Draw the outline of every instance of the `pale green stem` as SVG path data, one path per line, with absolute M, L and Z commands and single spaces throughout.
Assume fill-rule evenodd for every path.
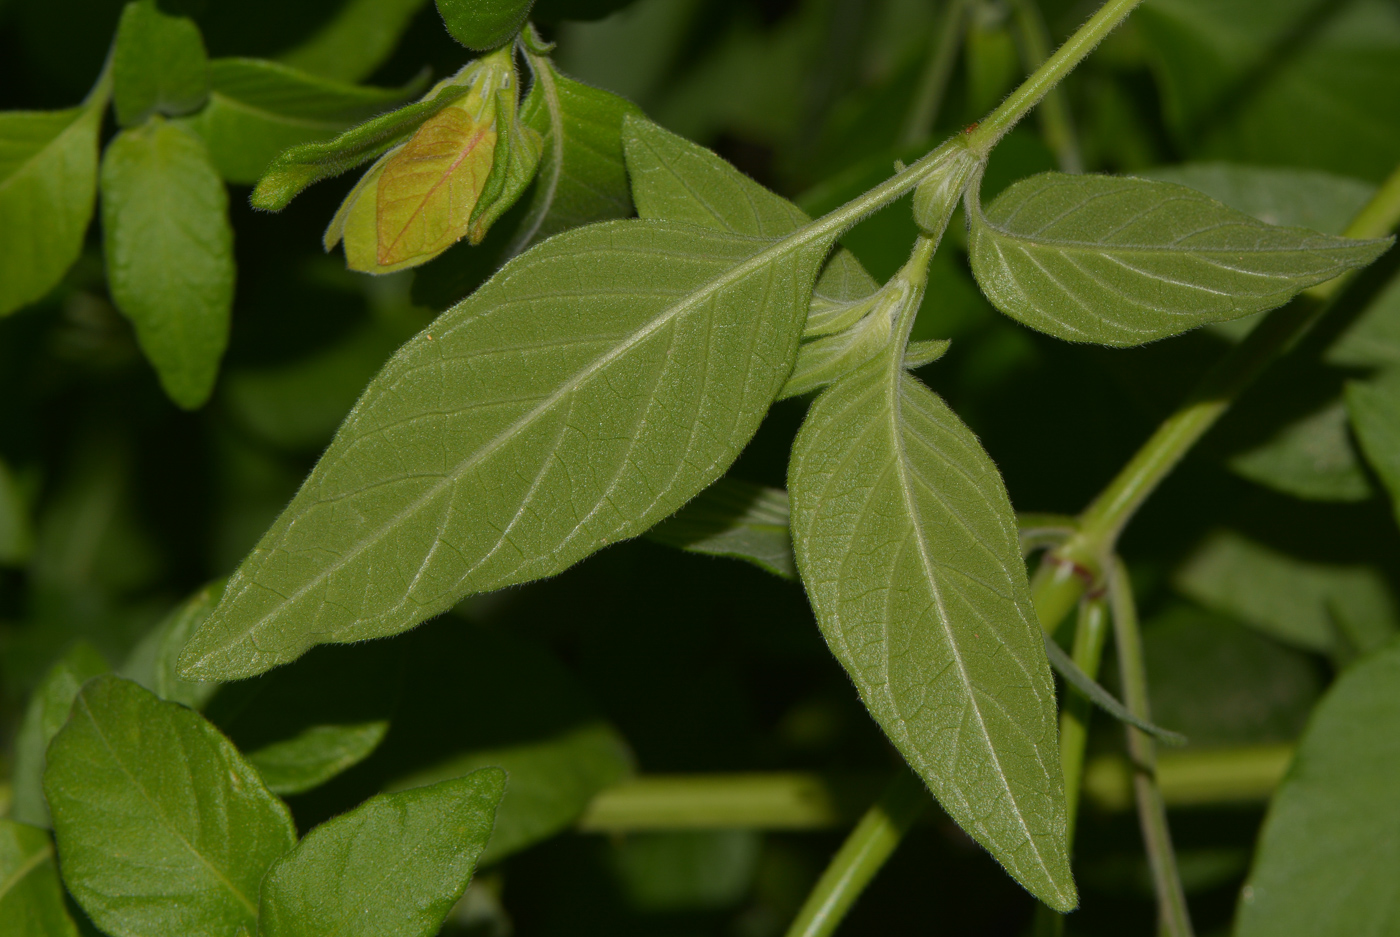
M 1079 173 L 1083 171 L 1083 164 L 1066 96 L 1062 88 L 1056 87 L 1047 92 L 1039 107 L 1038 113 L 1047 145 L 1055 155 L 1061 171 L 1068 173 Z M 1049 35 L 1036 0 L 1013 0 L 1014 20 L 1018 46 L 1026 71 L 1033 71 L 1044 63 L 1049 53 Z
M 808 773 L 773 773 L 639 776 L 598 793 L 577 824 L 582 831 L 611 832 L 697 828 L 825 829 L 838 826 L 854 817 L 841 808 L 843 799 L 830 781 L 820 775 Z
M 1157 897 L 1161 930 L 1165 937 L 1192 937 L 1193 931 L 1171 839 L 1165 804 L 1157 784 L 1155 743 L 1149 735 L 1131 726 L 1126 726 L 1128 751 L 1134 766 L 1134 786 L 1141 830 Z M 1115 638 L 1125 705 L 1131 713 L 1145 720 L 1151 718 L 1146 669 L 1136 611 L 1127 572 L 1121 561 L 1115 558 L 1110 576 L 1110 597 Z
M 905 145 L 916 143 L 929 135 L 935 126 L 964 32 L 963 23 L 969 0 L 945 0 L 943 15 L 939 19 L 933 39 L 931 53 L 927 59 L 899 141 Z
M 1068 839 L 1072 844 L 1075 831 L 1089 724 L 1093 706 L 1089 700 L 1072 687 L 1067 689 L 1060 722 L 1060 736 L 1061 756 L 1065 785 Z M 1097 679 L 1109 626 L 1108 607 L 1101 597 L 1081 601 L 1072 650 L 1072 658 L 1082 671 L 1092 679 Z
M 821 937 L 832 934 L 866 886 L 894 851 L 908 828 L 929 803 L 929 795 L 922 782 L 908 770 L 902 770 L 892 782 L 876 804 L 870 808 L 844 842 L 811 892 L 787 933 L 787 937 Z

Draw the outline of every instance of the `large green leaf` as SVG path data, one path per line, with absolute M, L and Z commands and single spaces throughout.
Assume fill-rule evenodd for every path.
M 6 937 L 77 937 L 78 932 L 67 912 L 54 860 L 53 846 L 47 831 L 5 819 L 0 819 L 0 917 Z
M 98 926 L 114 937 L 178 934 L 188 937 L 226 937 L 242 926 L 255 933 L 259 884 L 268 868 L 297 842 L 287 808 L 268 792 L 256 772 L 231 744 L 199 715 L 178 704 L 162 701 L 133 682 L 104 676 L 87 684 L 75 699 L 71 719 L 51 744 L 44 787 L 53 815 L 63 877 L 71 893 Z
M 974 435 L 938 397 L 902 370 L 892 352 L 872 361 L 819 396 L 796 439 L 789 476 L 794 551 L 826 642 L 852 678 L 872 715 L 953 818 L 1037 897 L 1061 911 L 1078 902 L 1069 866 L 1063 781 L 1059 763 L 1055 693 L 1020 551 L 1016 522 L 1000 476 Z
M 436 5 L 449 33 L 460 43 L 475 51 L 486 51 L 501 45 L 514 37 L 526 20 L 534 0 L 436 0 Z
M 225 180 L 237 183 L 255 184 L 278 155 L 290 147 L 328 139 L 348 127 L 393 107 L 421 89 L 412 85 L 399 89 L 355 86 L 307 74 L 287 65 L 258 59 L 222 58 L 209 63 L 210 93 L 207 105 L 185 123 L 204 140 L 215 165 Z
M 152 363 L 168 396 L 186 410 L 200 407 L 212 392 L 220 361 L 227 344 L 234 285 L 233 233 L 227 216 L 227 193 L 200 139 L 181 127 L 157 117 L 141 127 L 121 133 L 108 147 L 102 163 L 103 227 L 109 286 L 117 307 L 132 321 L 144 355 Z
M 999 310 L 1031 327 L 1066 340 L 1128 346 L 1167 337 L 1210 322 L 1233 319 L 1280 305 L 1305 288 L 1372 261 L 1389 246 L 1391 240 L 1356 241 L 1295 228 L 1269 226 L 1184 186 L 1130 178 L 1046 173 L 1023 180 L 1007 189 L 983 212 L 970 197 L 972 268 L 985 294 Z
M 270 869 L 261 889 L 259 932 L 264 937 L 322 937 L 326 935 L 372 934 L 378 937 L 430 937 L 438 931 L 451 908 L 469 883 L 481 854 L 491 836 L 497 806 L 507 785 L 505 771 L 487 768 L 467 776 L 399 793 L 380 795 L 311 831 L 299 845 Z
M 1366 459 L 1384 484 L 1390 496 L 1398 517 L 1400 517 L 1400 376 L 1392 373 L 1378 380 L 1369 382 L 1351 382 L 1346 389 L 1346 408 Z
M 622 126 L 628 115 L 641 113 L 635 105 L 623 98 L 573 80 L 560 73 L 547 58 L 535 61 L 535 81 L 521 108 L 521 120 L 541 135 L 545 147 L 528 210 L 508 249 L 512 255 L 560 231 L 595 221 L 626 217 L 632 212 L 632 205 L 622 150 Z
M 105 81 L 83 107 L 57 112 L 0 112 L 0 223 L 0 316 L 43 297 L 55 286 L 80 253 L 93 208 L 97 182 L 98 140 L 107 97 Z
M 797 579 L 789 531 L 789 501 L 785 490 L 724 477 L 708 488 L 674 515 L 650 530 L 646 535 L 651 540 L 691 552 L 742 559 L 783 578 Z
M 1273 798 L 1246 885 L 1242 889 L 1235 934 L 1239 937 L 1342 937 L 1393 934 L 1400 930 L 1400 814 L 1395 808 L 1395 781 L 1400 775 L 1400 643 L 1394 642 L 1344 672 L 1316 709 L 1287 776 Z
M 821 231 L 775 243 L 659 221 L 607 222 L 559 235 L 512 261 L 488 283 L 407 344 L 371 384 L 296 498 L 232 578 L 221 604 L 182 655 L 183 673 L 208 679 L 251 675 L 293 659 L 315 643 L 355 641 L 404 631 L 468 595 L 554 574 L 609 543 L 642 533 L 719 477 L 750 438 L 792 365 L 813 279 L 833 237 Z
M 280 61 L 297 69 L 340 81 L 353 82 L 365 79 L 391 55 L 403 34 L 427 0 L 347 0 L 333 18 L 301 44 L 280 55 Z
M 199 28 L 189 18 L 164 15 L 153 0 L 138 0 L 125 6 L 118 26 L 112 56 L 114 106 L 119 124 L 124 127 L 136 126 L 153 114 L 178 115 L 195 111 L 204 104 L 209 88 L 208 61 Z
M 174 609 L 152 629 L 131 652 L 120 668 L 120 675 L 140 684 L 163 699 L 185 705 L 197 710 L 202 708 L 218 688 L 218 684 L 186 681 L 179 676 L 177 665 L 178 655 L 190 636 L 209 615 L 223 591 L 224 581 L 217 581 L 197 591 Z
M 78 642 L 50 670 L 31 696 L 15 745 L 15 763 L 11 780 L 13 797 L 9 815 L 20 822 L 47 828 L 50 824 L 48 807 L 43 794 L 42 781 L 46 765 L 46 751 L 51 741 L 67 720 L 73 702 L 85 682 L 110 670 L 100 652 L 87 642 Z
M 1236 474 L 1279 491 L 1305 499 L 1346 502 L 1365 501 L 1373 492 L 1349 437 L 1347 408 L 1341 399 L 1335 399 L 1285 425 L 1263 442 L 1231 456 L 1227 464 Z
M 1322 3 L 1311 0 L 1149 0 L 1134 17 L 1147 37 L 1165 93 L 1168 116 L 1178 139 L 1194 155 L 1328 170 L 1380 181 L 1400 159 L 1400 10 L 1386 0 Z

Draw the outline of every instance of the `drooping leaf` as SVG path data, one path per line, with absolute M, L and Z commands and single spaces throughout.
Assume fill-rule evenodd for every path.
M 202 709 L 218 688 L 218 684 L 186 681 L 178 675 L 178 655 L 189 638 L 214 608 L 225 586 L 221 579 L 204 587 L 174 609 L 152 629 L 132 651 L 119 670 L 120 675 L 140 684 L 162 699 L 182 704 L 196 710 Z
M 0 819 L 0 917 L 6 937 L 78 937 L 78 932 L 66 909 L 54 859 L 53 846 L 47 831 L 7 819 Z
M 79 255 L 94 207 L 97 182 L 98 140 L 111 82 L 104 78 L 84 106 L 59 112 L 0 112 L 0 315 L 7 314 L 43 297 L 54 287 Z
M 4 460 L 0 458 L 0 566 L 22 565 L 28 558 L 33 547 L 33 536 L 29 515 L 29 508 L 17 480 Z
M 1114 718 L 1150 734 L 1166 744 L 1177 745 L 1185 744 L 1188 739 L 1180 733 L 1165 729 L 1134 715 L 1111 694 L 1084 672 L 1050 635 L 1045 635 L 1045 645 L 1049 662 L 1054 670 L 1067 682 L 1097 706 Z
M 348 126 L 365 120 L 396 105 L 422 89 L 416 82 L 399 89 L 355 86 L 303 73 L 287 65 L 258 59 L 220 58 L 209 63 L 210 93 L 206 106 L 184 122 L 204 140 L 215 166 L 226 181 L 249 184 L 258 182 L 279 154 L 287 149 L 333 137 Z
M 283 796 L 301 793 L 316 788 L 368 757 L 384 738 L 388 728 L 388 721 L 377 721 L 354 725 L 319 725 L 310 727 L 294 738 L 274 743 L 247 755 L 249 762 L 256 768 L 271 792 Z
M 1056 909 L 1068 910 L 1078 902 L 1069 866 L 1062 776 L 1059 763 L 1055 693 L 1020 551 L 1016 523 L 999 473 L 976 439 L 938 397 L 903 371 L 890 352 L 832 386 L 816 400 L 796 440 L 789 476 L 794 551 L 826 642 L 851 677 L 872 715 L 953 818 L 1031 892 Z
M 506 788 L 506 772 L 488 767 L 465 777 L 403 792 L 376 796 L 351 812 L 317 827 L 269 870 L 261 892 L 259 931 L 265 937 L 319 937 L 326 934 L 372 934 L 387 937 L 430 937 L 438 931 L 451 908 L 464 891 L 491 834 L 497 805 Z
M 225 937 L 243 925 L 253 932 L 257 925 L 258 887 L 270 865 L 297 842 L 288 809 L 267 791 L 257 773 L 221 735 L 198 714 L 178 704 L 162 701 L 133 682 L 104 676 L 88 683 L 74 700 L 72 718 L 51 744 L 44 788 L 52 810 L 63 878 L 73 896 L 98 926 L 115 937 L 176 933 L 193 937 Z
M 1395 779 L 1400 773 L 1400 643 L 1392 642 L 1343 673 L 1318 706 L 1301 741 L 1293 764 L 1272 800 L 1249 876 L 1241 895 L 1235 933 L 1240 937 L 1339 937 L 1362 934 L 1390 934 L 1400 928 L 1400 880 L 1393 871 L 1400 866 L 1400 811 L 1395 810 Z
M 81 688 L 88 680 L 107 672 L 110 668 L 100 652 L 87 642 L 78 642 L 50 670 L 31 697 L 15 743 L 15 761 L 12 779 L 12 801 L 9 813 L 13 819 L 33 826 L 48 827 L 51 821 L 42 786 L 48 746 L 67 719 L 74 700 Z
M 1393 373 L 1371 382 L 1352 381 L 1346 388 L 1346 408 L 1367 461 L 1387 488 L 1397 515 L 1400 518 L 1400 382 Z
M 102 165 L 104 246 L 110 290 L 117 307 L 132 321 L 143 353 L 154 367 L 168 396 L 184 409 L 201 407 L 212 392 L 220 360 L 227 345 L 235 272 L 226 191 L 200 139 L 180 126 L 157 117 L 140 127 L 122 132 L 107 148 Z
M 427 0 L 348 0 L 333 17 L 304 42 L 279 56 L 281 62 L 294 68 L 337 81 L 354 82 L 363 80 L 376 70 L 392 53 L 417 12 L 426 4 Z
M 182 654 L 182 674 L 205 679 L 251 675 L 292 659 L 316 643 L 353 641 L 403 631 L 471 594 L 554 574 L 606 544 L 642 533 L 720 476 L 753 433 L 791 366 L 811 286 L 832 237 L 824 232 L 771 242 L 661 222 L 607 222 L 559 235 L 509 263 L 492 280 L 406 345 L 370 386 L 293 502 L 234 576 L 220 606 Z
M 1167 337 L 1204 324 L 1236 318 L 1278 306 L 1303 289 L 1370 262 L 1387 249 L 1391 240 L 1356 241 L 1295 228 L 1269 226 L 1183 186 L 1130 178 L 1045 173 L 1008 187 L 983 213 L 973 197 L 968 202 L 972 225 L 969 248 L 972 268 L 985 294 L 998 309 L 1028 326 L 1065 340 L 1127 346 Z
M 1380 572 L 1368 566 L 1343 566 L 1303 561 L 1280 553 L 1227 530 L 1209 535 L 1175 572 L 1173 582 L 1178 590 L 1206 607 L 1227 613 L 1284 642 L 1310 650 L 1333 653 L 1344 658 L 1384 643 L 1398 626 L 1395 599 Z
M 746 561 L 783 578 L 797 579 L 788 527 L 789 503 L 786 491 L 726 477 L 713 484 L 674 515 L 647 532 L 648 539 L 691 552 L 730 557 Z
M 127 4 L 117 25 L 117 36 L 112 49 L 112 103 L 117 112 L 117 122 L 124 127 L 134 127 L 153 114 L 164 114 L 172 117 L 199 110 L 209 93 L 209 59 L 204 50 L 204 40 L 193 20 L 180 16 L 167 16 L 156 7 L 155 0 L 139 0 Z
M 528 17 L 533 0 L 436 0 L 437 8 L 449 33 L 459 42 L 474 51 L 485 51 L 496 48 L 514 37 Z
M 1228 461 L 1229 468 L 1243 477 L 1294 496 L 1312 500 L 1347 502 L 1363 501 L 1370 497 L 1372 490 L 1349 437 L 1346 404 L 1337 399 L 1283 427 L 1273 436 L 1262 443 L 1231 456 Z
M 1222 158 L 1251 163 L 1301 166 L 1381 181 L 1393 168 L 1400 150 L 1400 70 L 1395 64 L 1400 53 L 1400 11 L 1384 0 L 1318 4 L 1309 0 L 1149 0 L 1135 16 L 1143 31 L 1165 94 L 1167 117 L 1179 143 L 1198 158 Z
M 626 217 L 633 211 L 622 146 L 623 119 L 640 111 L 628 100 L 569 78 L 557 70 L 549 59 L 535 60 L 535 81 L 521 107 L 520 120 L 542 136 L 543 148 L 537 183 L 526 214 L 507 251 L 513 255 L 560 231 L 591 222 Z

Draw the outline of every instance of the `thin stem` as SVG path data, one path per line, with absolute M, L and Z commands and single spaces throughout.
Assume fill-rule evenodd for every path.
M 842 845 L 813 889 L 787 933 L 787 937 L 823 937 L 833 932 L 869 882 L 895 850 L 907 829 L 928 804 L 930 796 L 921 781 L 909 771 L 902 769 L 875 805 L 870 808 Z
M 1131 13 L 1142 0 L 1109 0 L 1077 30 L 999 106 L 968 135 L 969 148 L 984 157 L 1012 127 L 1091 52 L 1105 37 Z
M 1170 937 L 1192 937 L 1193 931 L 1171 840 L 1165 805 L 1155 777 L 1156 761 L 1155 744 L 1151 736 L 1127 725 L 1127 745 L 1134 768 L 1134 786 L 1142 835 L 1157 896 L 1162 933 Z M 1123 562 L 1115 558 L 1110 576 L 1110 601 L 1125 704 L 1132 714 L 1150 720 L 1147 678 L 1140 632 L 1129 580 Z
M 1083 163 L 1066 96 L 1062 88 L 1056 87 L 1047 92 L 1037 110 L 1047 145 L 1056 156 L 1060 169 L 1067 173 L 1079 173 L 1083 171 Z M 1049 53 L 1049 35 L 1036 0 L 1013 0 L 1014 22 L 1018 48 L 1027 71 L 1032 72 L 1045 62 Z
M 1069 688 L 1061 714 L 1060 729 L 1061 758 L 1065 784 L 1068 839 L 1072 844 L 1076 825 L 1089 723 L 1093 708 L 1092 703 L 1076 690 Z M 1108 630 L 1108 607 L 1101 597 L 1081 601 L 1071 658 L 1090 679 L 1097 679 Z
M 864 807 L 876 792 L 860 783 L 840 785 L 821 775 L 806 773 L 661 775 L 636 777 L 597 794 L 579 821 L 580 830 L 592 832 L 613 832 L 691 828 L 818 829 L 832 828 L 855 818 L 847 802 L 852 800 Z
M 969 0 L 946 0 L 942 16 L 939 20 L 933 38 L 931 54 L 927 59 L 900 137 L 901 144 L 907 145 L 918 142 L 929 135 L 935 125 L 963 36 L 963 22 Z

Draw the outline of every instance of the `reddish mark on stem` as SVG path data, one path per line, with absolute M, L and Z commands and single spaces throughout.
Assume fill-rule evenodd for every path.
M 978 128 L 980 122 L 974 121 L 969 125 L 965 128 L 963 132 L 965 135 L 970 134 Z

